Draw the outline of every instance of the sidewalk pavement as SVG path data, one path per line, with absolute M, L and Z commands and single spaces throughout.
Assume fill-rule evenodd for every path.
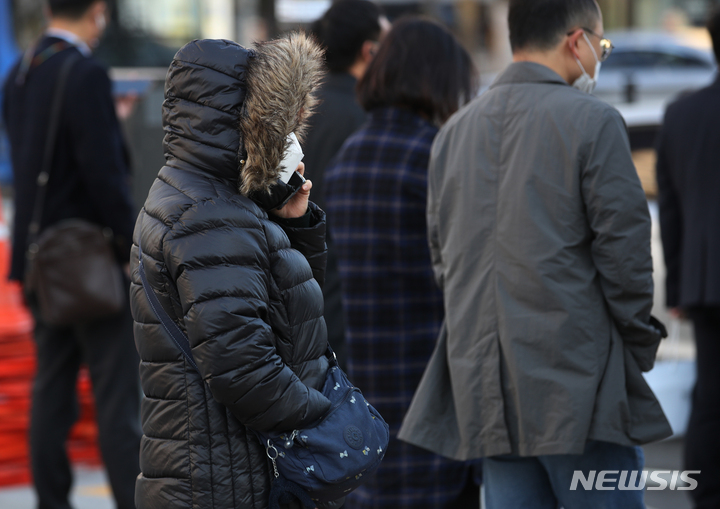
M 74 509 L 114 509 L 114 505 L 104 472 L 100 469 L 78 468 L 75 472 L 75 484 L 72 496 L 72 502 Z M 649 445 L 643 448 L 646 456 L 646 470 L 682 470 L 682 439 L 673 439 Z M 645 491 L 645 499 L 648 509 L 691 509 L 692 505 L 687 491 L 674 491 L 668 489 L 661 491 Z M 36 505 L 35 496 L 30 486 L 0 489 L 0 509 L 34 509 Z
M 71 503 L 74 509 L 114 509 L 115 505 L 112 499 L 110 488 L 103 470 L 98 468 L 85 468 L 81 467 L 75 469 L 75 480 L 71 499 Z M 33 509 L 37 507 L 36 497 L 30 485 L 20 487 L 13 487 L 0 489 L 0 509 Z
M 645 470 L 656 470 L 683 471 L 683 439 L 669 439 L 642 447 L 645 454 Z M 692 509 L 693 505 L 688 491 L 675 491 L 667 489 L 660 491 L 645 491 L 645 502 L 648 509 Z

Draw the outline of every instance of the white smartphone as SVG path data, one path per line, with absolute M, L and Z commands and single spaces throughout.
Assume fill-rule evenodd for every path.
M 283 159 L 280 165 L 280 179 L 287 184 L 302 160 L 304 156 L 304 154 L 297 138 L 294 132 L 287 137 L 289 144 Z

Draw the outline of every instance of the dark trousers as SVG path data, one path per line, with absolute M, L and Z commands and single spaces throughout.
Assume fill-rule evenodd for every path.
M 700 470 L 701 474 L 694 476 L 698 481 L 698 487 L 690 493 L 697 509 L 720 509 L 720 366 L 720 306 L 688 309 L 688 314 L 694 324 L 697 353 L 697 381 L 693 392 L 692 409 L 685 440 L 685 469 L 690 470 Z
M 86 363 L 89 369 L 95 401 L 99 435 L 99 446 L 118 509 L 134 509 L 134 482 L 140 472 L 139 463 L 140 428 L 139 415 L 140 388 L 139 383 L 139 358 L 134 345 L 132 328 L 133 324 L 129 306 L 120 314 L 91 324 L 66 328 L 53 328 L 43 323 L 39 318 L 36 305 L 31 300 L 30 305 L 36 320 L 35 337 L 37 348 L 37 372 L 33 387 L 30 432 L 31 469 L 40 509 L 70 509 L 69 494 L 72 483 L 72 472 L 66 448 L 66 441 L 72 426 L 78 418 L 78 403 L 76 393 L 77 375 L 82 362 Z

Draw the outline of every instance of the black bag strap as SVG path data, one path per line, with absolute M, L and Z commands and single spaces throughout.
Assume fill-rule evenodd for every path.
M 50 175 L 52 160 L 62 107 L 64 91 L 66 87 L 67 79 L 72 66 L 80 57 L 77 53 L 73 52 L 64 61 L 59 71 L 52 102 L 41 169 L 37 179 L 37 190 L 33 213 L 29 229 L 29 248 L 32 254 L 32 247 L 35 243 L 39 234 L 48 182 Z
M 194 360 L 189 341 L 187 337 L 179 328 L 162 307 L 154 291 L 149 284 L 145 273 L 141 244 L 138 240 L 139 260 L 139 272 L 145 294 L 153 311 L 173 341 L 180 349 L 193 368 L 198 372 L 200 372 Z
M 193 368 L 199 373 L 199 370 L 195 362 L 187 336 L 183 333 L 174 321 L 170 317 L 161 305 L 154 291 L 148 282 L 144 266 L 142 249 L 140 240 L 138 240 L 139 262 L 139 273 L 145 294 L 155 315 L 160 321 L 163 327 L 170 336 L 173 341 L 180 349 Z M 327 352 L 331 365 L 338 366 L 336 355 L 328 343 L 327 348 Z

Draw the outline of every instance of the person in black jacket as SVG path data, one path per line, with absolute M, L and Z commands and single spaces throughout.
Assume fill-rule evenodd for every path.
M 66 219 L 81 218 L 113 230 L 118 263 L 127 267 L 134 217 L 130 195 L 128 161 L 111 94 L 111 83 L 105 68 L 89 55 L 104 29 L 106 2 L 98 0 L 50 0 L 51 21 L 45 34 L 12 69 L 4 86 L 3 115 L 10 141 L 15 190 L 15 215 L 10 279 L 24 282 L 29 228 L 35 204 L 38 176 L 41 170 L 52 100 L 59 70 L 67 58 L 79 57 L 72 65 L 62 100 L 62 107 L 39 231 Z M 37 372 L 33 387 L 30 438 L 32 475 L 41 508 L 67 508 L 72 475 L 64 443 L 78 413 L 75 389 L 78 371 L 82 361 L 88 364 L 96 403 L 101 452 L 118 507 L 124 509 L 133 508 L 134 483 L 140 469 L 138 462 L 140 435 L 139 419 L 138 358 L 132 340 L 132 321 L 129 306 L 116 316 L 68 328 L 54 328 L 43 322 L 30 295 L 29 302 L 36 318 Z
M 376 4 L 367 0 L 345 0 L 334 3 L 312 26 L 312 34 L 325 50 L 325 60 L 329 72 L 317 94 L 319 101 L 316 113 L 310 121 L 304 145 L 305 159 L 309 176 L 314 182 L 313 201 L 325 211 L 325 171 L 348 137 L 365 121 L 366 115 L 356 99 L 355 90 L 357 82 L 364 74 L 377 49 L 379 42 L 390 29 L 390 23 Z M 327 232 L 328 255 L 325 284 L 323 288 L 325 303 L 325 316 L 330 344 L 336 353 L 341 366 L 346 366 L 345 322 L 337 264 L 337 251 L 332 240 L 332 233 Z
M 658 143 L 657 175 L 661 232 L 667 270 L 666 289 L 667 306 L 676 317 L 685 315 L 693 321 L 697 351 L 697 380 L 693 395 L 691 415 L 685 440 L 685 468 L 698 471 L 698 488 L 690 492 L 697 509 L 720 507 L 720 384 L 720 370 L 716 369 L 720 358 L 720 199 L 720 77 L 712 85 L 678 100 L 668 107 Z M 720 63 L 720 9 L 710 17 L 709 27 L 716 57 Z
M 378 5 L 368 0 L 344 0 L 334 3 L 312 26 L 310 31 L 325 51 L 325 62 L 329 72 L 317 92 L 319 102 L 315 114 L 309 121 L 304 150 L 306 154 L 304 160 L 308 168 L 308 176 L 313 179 L 313 201 L 325 211 L 325 197 L 324 172 L 345 141 L 367 118 L 355 95 L 356 82 L 363 76 L 381 41 L 390 29 L 390 24 Z
M 322 75 L 322 50 L 305 35 L 296 33 L 248 50 L 230 41 L 204 40 L 190 42 L 176 54 L 167 76 L 163 110 L 165 162 L 137 219 L 131 259 L 132 275 L 131 297 L 143 392 L 141 473 L 136 486 L 137 509 L 175 508 L 262 509 L 268 507 L 272 475 L 264 447 L 252 431 L 288 431 L 308 425 L 328 411 L 330 403 L 320 392 L 329 366 L 321 287 L 325 263 L 325 213 L 308 199 L 310 181 L 279 210 L 291 190 L 278 177 L 288 135 L 294 131 L 301 139 L 305 119 L 311 114 L 316 101 L 312 93 Z M 138 268 L 139 244 L 148 281 L 165 311 L 187 335 L 198 371 L 189 366 L 182 352 L 161 325 L 142 288 Z

